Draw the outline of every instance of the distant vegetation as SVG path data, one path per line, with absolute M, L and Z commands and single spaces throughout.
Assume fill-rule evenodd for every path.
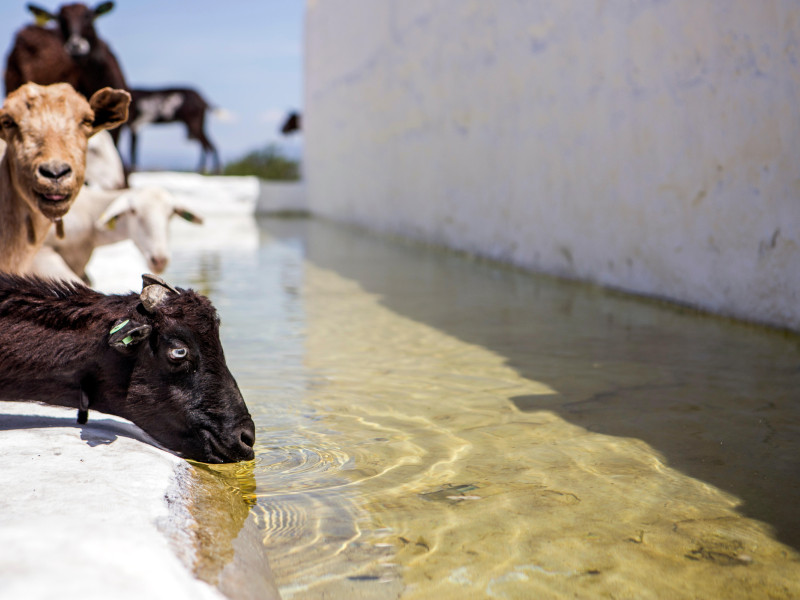
M 300 179 L 300 162 L 286 157 L 277 146 L 271 144 L 266 147 L 249 153 L 239 160 L 226 164 L 223 171 L 224 175 L 251 176 L 256 176 L 260 178 L 270 180 L 293 181 Z

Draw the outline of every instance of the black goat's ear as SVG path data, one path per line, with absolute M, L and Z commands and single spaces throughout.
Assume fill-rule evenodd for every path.
M 52 20 L 57 20 L 57 17 L 45 9 L 40 7 L 33 4 L 28 4 L 27 9 L 35 16 L 37 25 L 42 26 Z
M 104 2 L 100 4 L 93 9 L 94 18 L 96 18 L 111 11 L 114 7 L 114 2 L 108 1 L 110 2 Z
M 149 337 L 152 330 L 149 324 L 138 323 L 129 319 L 118 319 L 109 332 L 109 345 L 117 351 L 124 353 Z

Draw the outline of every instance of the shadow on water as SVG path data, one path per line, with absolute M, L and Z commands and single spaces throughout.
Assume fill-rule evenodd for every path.
M 550 411 L 588 431 L 642 440 L 660 452 L 671 467 L 739 497 L 739 513 L 772 525 L 777 540 L 800 549 L 800 452 L 800 337 L 741 324 L 650 301 L 644 301 L 592 287 L 532 275 L 417 245 L 394 243 L 344 227 L 308 220 L 264 220 L 260 224 L 270 236 L 303 244 L 309 262 L 356 281 L 368 292 L 379 295 L 384 307 L 470 343 L 485 347 L 505 357 L 508 365 L 524 377 L 547 384 L 559 393 L 549 396 L 520 396 L 507 399 L 520 411 Z

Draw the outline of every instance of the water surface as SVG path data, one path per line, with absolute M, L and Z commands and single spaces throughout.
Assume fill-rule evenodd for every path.
M 227 358 L 257 423 L 256 504 L 252 509 L 284 599 L 349 598 L 800 598 L 800 337 L 518 271 L 431 248 L 403 243 L 315 220 L 220 220 L 206 225 L 235 231 L 235 243 L 209 248 L 192 229 L 178 236 L 169 281 L 208 293 L 221 313 Z

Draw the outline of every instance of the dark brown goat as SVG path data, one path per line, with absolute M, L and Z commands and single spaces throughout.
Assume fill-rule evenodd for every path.
M 79 409 L 78 422 L 86 422 L 89 408 L 123 417 L 135 423 L 162 445 L 182 457 L 212 463 L 232 462 L 253 459 L 254 425 L 235 381 L 226 364 L 219 336 L 219 319 L 210 301 L 191 290 L 175 289 L 153 275 L 144 275 L 142 294 L 105 295 L 83 286 L 0 273 L 0 399 L 36 401 Z
M 283 135 L 289 135 L 296 132 L 300 131 L 302 127 L 301 123 L 302 119 L 301 114 L 297 112 L 290 112 L 287 117 L 282 126 L 280 130 Z
M 210 106 L 198 92 L 190 88 L 176 88 L 158 89 L 130 89 L 132 98 L 128 126 L 130 130 L 130 157 L 131 169 L 135 170 L 137 162 L 137 135 L 141 127 L 153 123 L 164 123 L 183 122 L 186 126 L 188 138 L 198 141 L 203 146 L 198 171 L 204 171 L 209 153 L 212 157 L 215 172 L 220 172 L 220 162 L 216 148 L 205 133 L 205 115 Z
M 18 31 L 7 59 L 4 79 L 6 95 L 28 81 L 44 85 L 60 82 L 69 83 L 79 92 L 88 98 L 95 92 L 104 87 L 127 89 L 126 82 L 118 62 L 108 45 L 98 36 L 94 26 L 94 19 L 113 10 L 114 2 L 104 2 L 92 9 L 81 3 L 62 5 L 56 15 L 30 3 L 27 8 L 37 17 L 37 25 L 29 25 Z M 55 29 L 40 26 L 49 21 L 55 21 L 59 24 Z M 116 142 L 118 134 L 117 130 L 111 133 Z

